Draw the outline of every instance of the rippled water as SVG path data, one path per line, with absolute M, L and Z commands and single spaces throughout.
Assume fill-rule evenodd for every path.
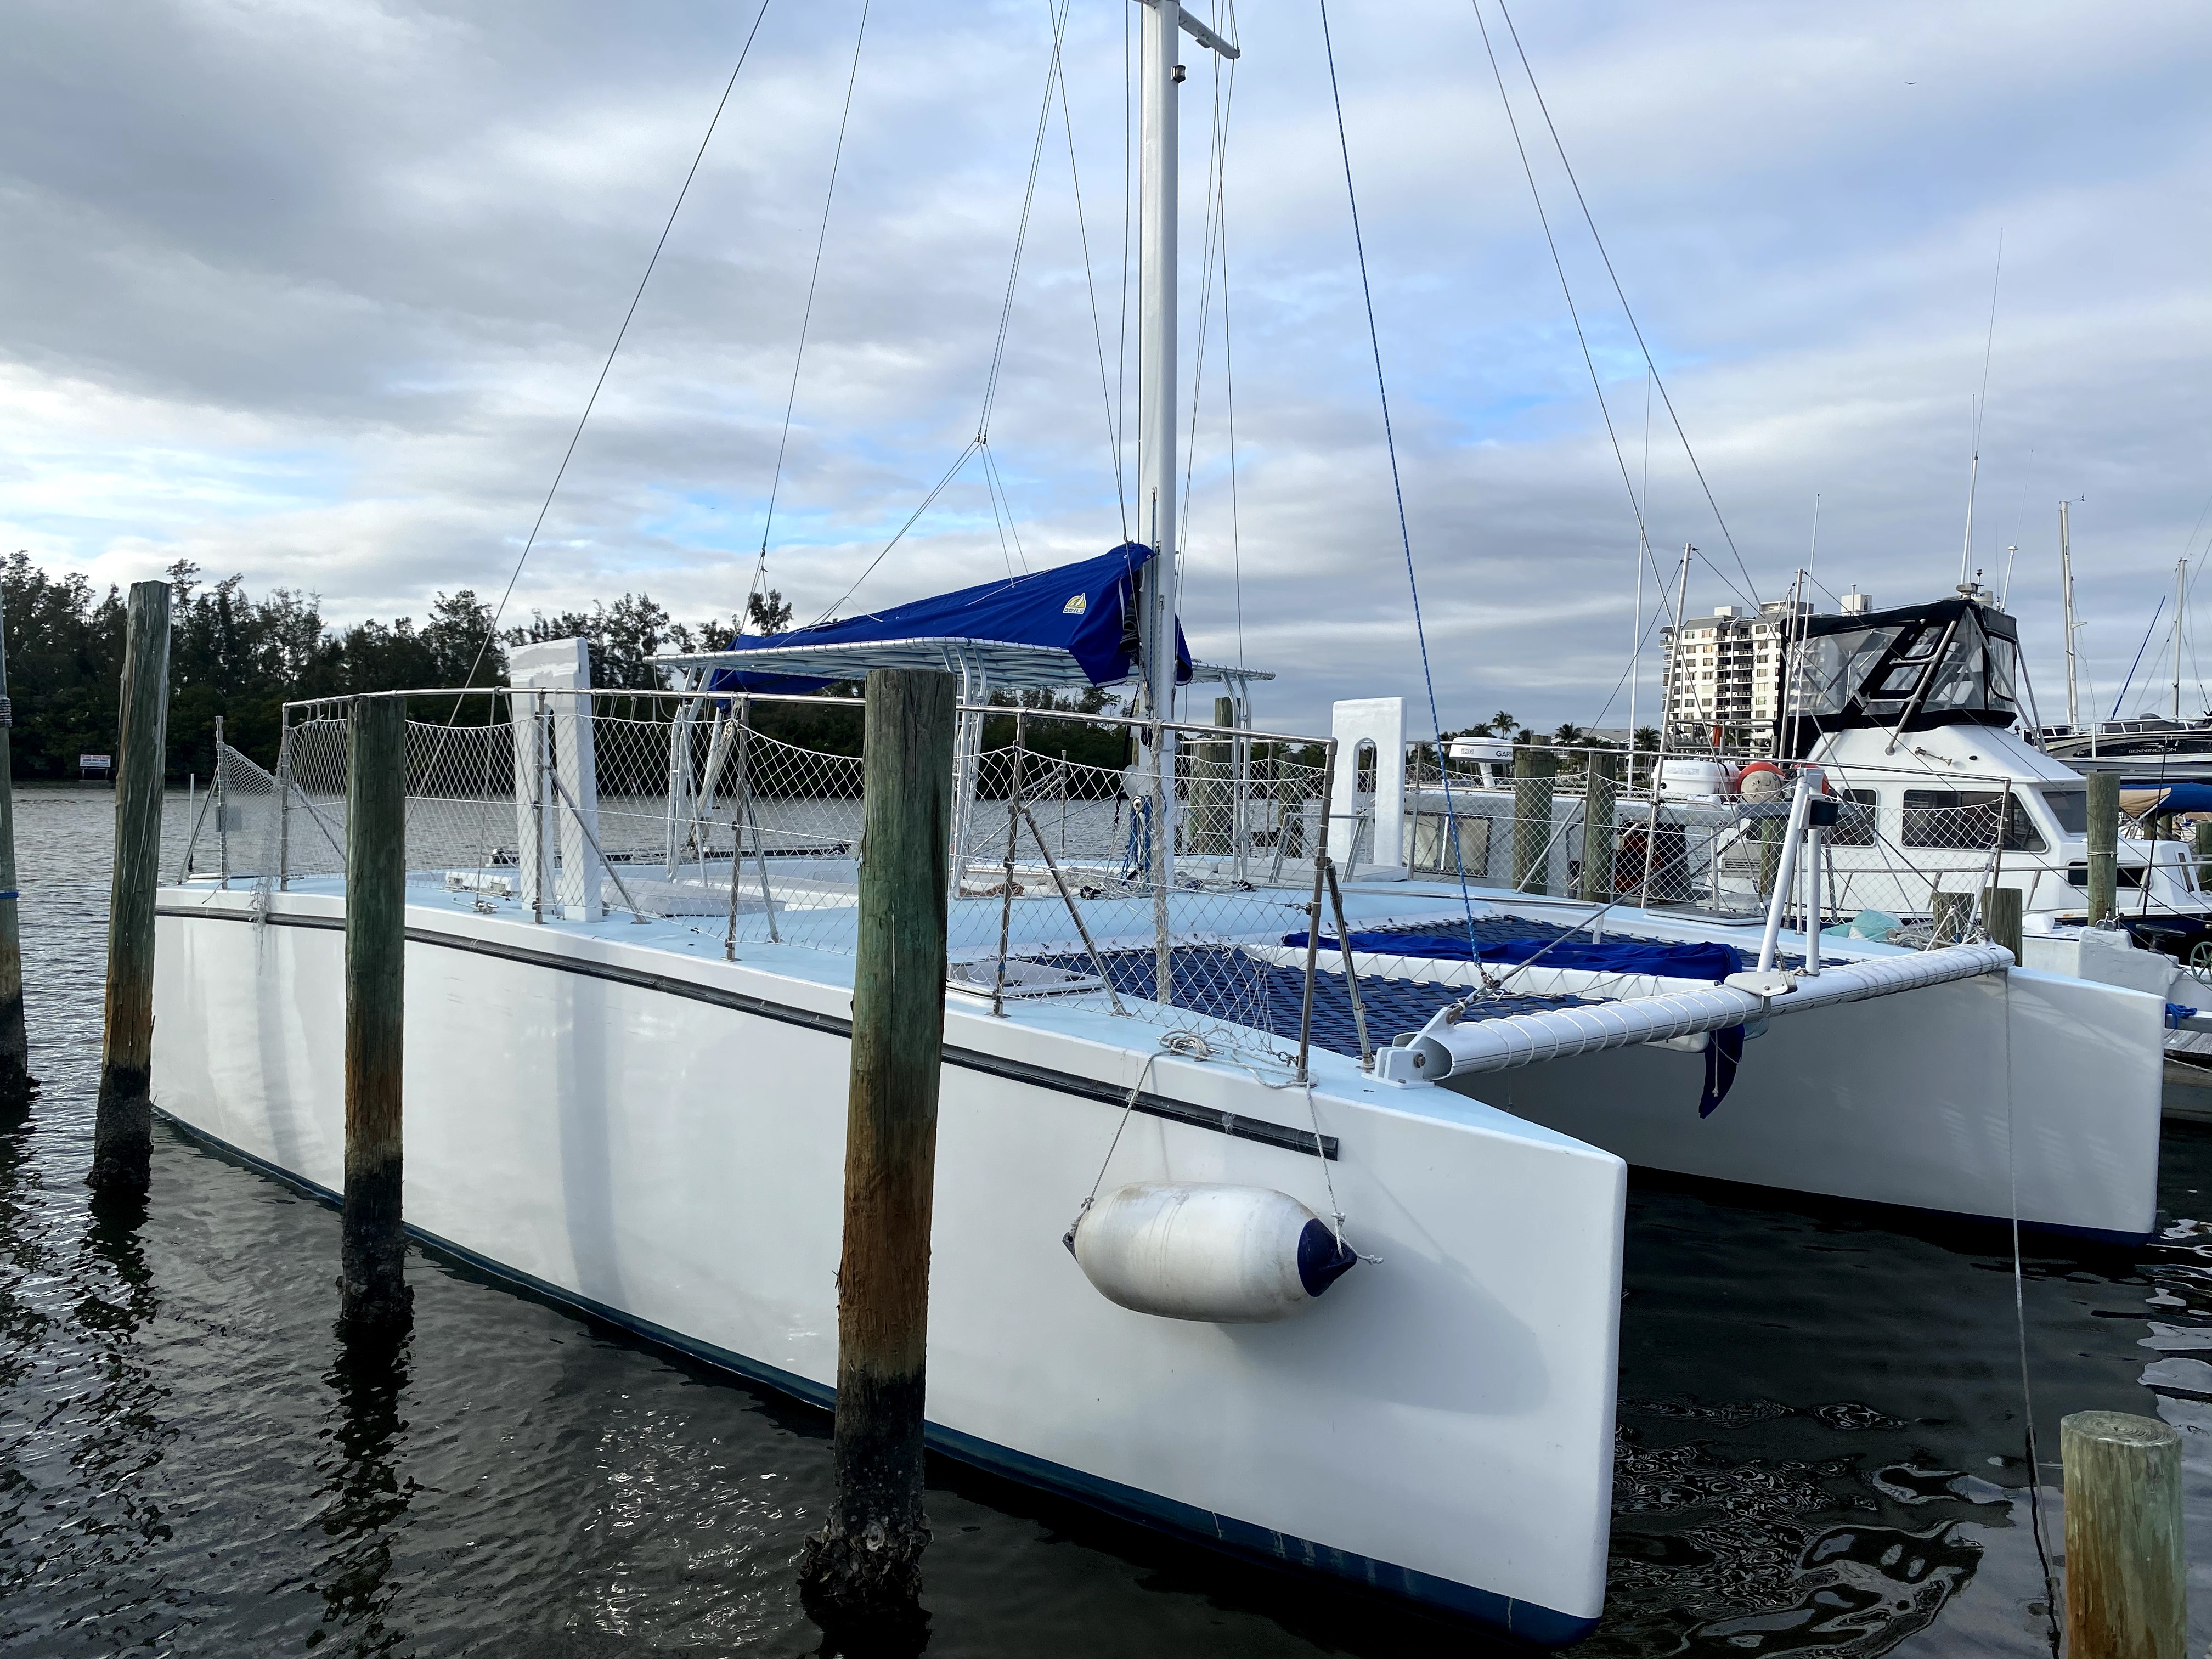
M 27 969 L 40 1103 L 0 1133 L 0 1649 L 28 1654 L 824 1652 L 823 1638 L 798 1605 L 792 1564 L 828 1490 L 828 1421 L 425 1257 L 412 1258 L 416 1329 L 394 1362 L 346 1362 L 332 1334 L 337 1218 L 323 1206 L 157 1129 L 152 1194 L 142 1214 L 94 1215 L 82 1184 L 93 1116 L 111 796 L 34 787 L 18 796 Z M 2028 1505 L 2011 1254 L 2004 1236 L 1652 1176 L 1631 1187 L 1611 1601 L 1589 1654 L 2049 1653 L 2049 1626 Z M 950 1467 L 936 1468 L 927 1584 L 933 1655 L 1399 1655 L 1483 1645 L 1397 1610 L 1219 1561 Z M 2196 1553 L 2212 1565 L 2212 1227 L 2185 1219 L 2144 1251 L 2065 1250 L 2030 1237 L 2023 1287 L 2037 1428 L 2054 1460 L 2059 1415 L 2090 1407 L 2162 1413 L 2192 1431 L 2189 1489 Z M 2171 1217 L 2212 1216 L 2212 1133 L 2169 1123 L 2162 1186 Z M 2212 1605 L 2211 1565 L 2197 1570 L 2198 1648 Z M 2054 1549 L 2063 1529 L 2048 1492 L 2044 1528 Z

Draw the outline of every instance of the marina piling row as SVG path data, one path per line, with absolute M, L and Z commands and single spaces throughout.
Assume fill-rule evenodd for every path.
M 1512 874 L 1515 891 L 1540 894 L 1547 892 L 1553 817 L 1553 781 L 1557 768 L 1557 757 L 1547 751 L 1522 746 L 1515 750 L 1515 798 L 1512 842 Z
M 16 866 L 14 836 L 11 769 L 11 711 L 7 695 L 4 623 L 0 623 L 0 1111 L 25 1104 L 37 1088 L 30 1072 L 23 1002 Z
M 2120 777 L 2113 771 L 2095 771 L 2087 776 L 2087 919 L 2092 925 L 2114 918 L 2117 914 L 2117 879 Z
M 171 590 L 166 582 L 133 583 L 127 606 L 125 660 L 121 681 L 114 837 L 102 1052 L 89 1185 L 105 1196 L 126 1197 L 144 1194 L 149 1178 L 151 1124 L 149 1082 L 155 931 L 164 770 Z
M 1586 902 L 1603 902 L 1613 896 L 1613 835 L 1617 794 L 1618 757 L 1611 753 L 1594 752 L 1588 757 L 1578 896 Z
M 349 1328 L 383 1328 L 405 1320 L 412 1296 L 404 1279 L 402 1090 L 405 868 L 406 705 L 398 697 L 356 698 L 349 723 L 345 905 L 345 1139 L 341 1253 L 341 1318 Z
M 1994 886 L 1985 889 L 1983 895 L 1984 933 L 1988 941 L 2010 951 L 2016 964 L 2021 961 L 2024 946 L 2023 909 L 2025 893 L 2017 887 Z
M 836 1491 L 824 1530 L 807 1538 L 801 1566 L 802 1588 L 843 1617 L 898 1619 L 911 1613 L 921 1588 L 920 1559 L 931 1535 L 922 1508 L 924 1370 L 948 921 L 947 865 L 957 684 L 940 672 L 877 669 L 867 675 L 865 693 L 863 814 L 845 1164 L 834 1454 Z

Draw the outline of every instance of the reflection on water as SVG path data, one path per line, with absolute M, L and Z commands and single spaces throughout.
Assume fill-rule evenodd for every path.
M 345 1635 L 348 1651 L 376 1652 L 392 1646 L 395 1635 L 386 1627 L 390 1607 L 401 1587 L 391 1577 L 393 1547 L 416 1484 L 404 1466 L 401 1403 L 408 1376 L 406 1334 L 386 1330 L 348 1335 L 340 1327 L 337 1358 L 324 1379 L 335 1398 L 318 1464 L 325 1504 L 314 1522 L 329 1542 L 329 1551 L 315 1570 L 313 1584 L 326 1602 L 325 1626 Z
M 335 1338 L 336 1216 L 161 1131 L 143 1212 L 94 1213 L 82 1183 L 92 1121 L 110 797 L 33 788 L 20 796 L 27 963 L 41 1100 L 0 1133 L 0 1650 L 35 1654 L 821 1652 L 838 1650 L 799 1607 L 792 1570 L 830 1483 L 827 1422 L 437 1263 L 411 1258 L 416 1328 L 402 1346 L 363 1352 Z M 1630 1191 L 1611 1587 L 1607 1619 L 1585 1650 L 1604 1656 L 2047 1655 L 2051 1625 L 2030 1527 L 2008 1242 L 1999 1234 L 1643 1176 Z M 948 1654 L 1292 1656 L 1487 1650 L 1415 1615 L 1212 1559 L 978 1476 L 933 1470 L 928 1650 Z M 2029 1243 L 2023 1283 L 2039 1431 L 2049 1455 L 2063 1413 L 2094 1407 L 2158 1413 L 2185 1427 L 2191 1535 L 2212 1535 L 2212 1132 L 2175 1127 L 2165 1149 L 2166 1236 L 2136 1253 Z M 182 812 L 168 815 L 173 868 Z
M 1615 1538 L 1608 1581 L 1617 1613 L 1593 1648 L 1616 1653 L 1670 1652 L 1721 1644 L 1733 1652 L 1875 1655 L 1929 1625 L 1980 1565 L 1979 1527 L 2008 1525 L 2011 1505 L 2002 1492 L 1959 1471 L 1896 1465 L 1874 1470 L 1861 1455 L 1839 1455 L 1815 1463 L 1729 1458 L 1710 1439 L 1651 1448 L 1625 1424 L 1616 1447 Z M 1728 1429 L 1761 1420 L 1762 1414 L 1725 1409 L 1712 1414 Z M 1857 1407 L 1862 1427 L 1905 1425 Z M 1679 1419 L 1686 1413 L 1668 1407 L 1657 1414 Z

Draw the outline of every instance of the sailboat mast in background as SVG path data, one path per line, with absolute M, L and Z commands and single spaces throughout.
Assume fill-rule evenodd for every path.
M 2068 501 L 2059 502 L 2059 536 L 2064 642 L 2067 720 L 2069 732 L 2080 731 L 2076 659 L 2076 629 L 2074 586 L 2071 566 Z
M 2185 557 L 2176 562 L 2176 611 L 2174 628 L 2172 693 L 2172 719 L 2178 723 L 2182 720 L 2182 670 L 2187 561 Z

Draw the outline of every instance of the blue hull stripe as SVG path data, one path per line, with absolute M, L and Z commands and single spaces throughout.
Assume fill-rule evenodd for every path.
M 1063 1466 L 931 1423 L 925 1429 L 929 1449 L 982 1469 L 1194 1542 L 1267 1565 L 1292 1568 L 1417 1603 L 1543 1647 L 1564 1646 L 1583 1639 L 1595 1629 L 1597 1621 L 1274 1531 Z M 690 1337 L 532 1276 L 410 1224 L 406 1231 L 418 1243 L 490 1277 L 514 1284 L 549 1303 L 580 1312 L 665 1348 L 825 1410 L 834 1409 L 835 1389 Z M 338 1206 L 342 1194 L 234 1146 L 157 1108 L 161 1116 L 191 1141 L 326 1204 Z

